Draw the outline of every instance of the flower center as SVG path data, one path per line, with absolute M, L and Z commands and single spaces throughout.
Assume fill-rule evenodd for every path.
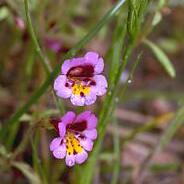
M 74 133 L 73 133 L 69 131 L 68 130 L 65 136 L 66 141 L 66 145 L 67 153 L 69 155 L 74 155 L 82 152 L 83 150 L 82 146 L 80 144 L 79 140 L 75 137 Z
M 83 83 L 75 83 L 72 88 L 72 92 L 74 95 L 78 95 L 83 96 L 88 95 L 90 92 L 90 87 L 89 86 L 85 86 L 81 84 Z

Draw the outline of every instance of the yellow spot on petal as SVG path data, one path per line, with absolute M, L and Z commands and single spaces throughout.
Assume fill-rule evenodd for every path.
M 80 83 L 78 83 L 74 84 L 74 86 L 72 88 L 72 93 L 75 95 L 79 95 L 83 94 L 84 95 L 88 95 L 90 92 L 90 87 L 86 86 L 84 86 Z
M 67 133 L 65 137 L 66 141 L 66 144 L 67 154 L 70 155 L 81 153 L 83 150 L 82 146 L 81 146 L 79 141 L 74 135 L 74 133 L 67 131 Z

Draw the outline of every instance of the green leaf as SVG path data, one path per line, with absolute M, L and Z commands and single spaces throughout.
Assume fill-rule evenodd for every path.
M 162 19 L 162 14 L 160 12 L 156 12 L 155 16 L 154 17 L 152 22 L 152 26 L 156 26 Z
M 159 39 L 158 43 L 161 48 L 165 51 L 169 53 L 174 54 L 178 51 L 179 47 L 179 42 L 178 44 L 177 40 L 170 38 L 161 38 L 163 39 Z
M 130 40 L 135 41 L 135 38 L 137 37 L 137 33 L 138 34 L 141 27 L 142 22 L 143 22 L 145 11 L 148 5 L 149 1 L 147 0 L 129 0 L 128 3 L 128 20 L 127 29 L 129 33 L 130 39 Z
M 124 37 L 126 33 L 126 27 L 123 23 L 122 25 L 122 20 L 118 22 L 116 28 L 114 32 L 113 39 L 113 43 L 110 49 L 110 53 L 108 59 L 109 57 L 110 63 L 109 79 L 109 83 L 108 81 L 110 88 L 114 83 L 115 79 L 115 75 L 116 77 L 120 65 L 120 61 L 122 56 L 122 50 L 124 39 Z
M 0 156 L 6 157 L 8 153 L 6 149 L 3 145 L 0 145 Z
M 40 159 L 38 153 L 38 149 L 37 149 L 39 142 L 39 132 L 38 130 L 35 134 L 34 140 L 31 141 L 32 151 L 32 159 L 34 171 L 39 175 L 42 180 L 42 181 L 44 184 L 48 184 L 47 180 L 47 176 L 43 167 Z
M 4 7 L 0 8 L 0 21 L 2 21 L 2 20 L 7 18 L 9 16 L 9 12 L 8 8 Z
M 29 180 L 31 184 L 41 184 L 40 178 L 39 177 L 28 164 L 21 162 L 13 162 L 12 165 L 23 173 L 25 177 Z
M 160 9 L 166 4 L 166 0 L 159 0 L 158 5 L 158 9 Z
M 114 118 L 115 127 L 114 136 L 113 134 L 114 144 L 114 153 L 116 160 L 115 160 L 113 165 L 112 172 L 113 173 L 112 176 L 111 184 L 115 184 L 119 182 L 118 181 L 120 170 L 121 164 L 119 160 L 121 159 L 121 158 L 120 154 L 121 156 L 120 144 L 120 140 L 119 136 L 117 132 L 118 132 L 117 120 L 118 119 Z
M 164 68 L 168 74 L 172 77 L 175 77 L 176 75 L 175 69 L 171 62 L 164 52 L 155 44 L 152 42 L 148 40 L 144 40 L 144 42 L 152 51 L 160 63 Z
M 184 123 L 184 106 L 182 106 L 177 112 L 175 117 L 168 127 L 164 132 L 162 135 L 158 145 L 157 146 L 157 150 L 159 150 L 159 151 L 164 149 L 169 143 L 178 130 L 181 128 Z
M 158 172 L 156 173 L 164 172 L 173 171 L 177 171 L 182 168 L 182 165 L 176 162 L 177 163 L 174 163 L 170 162 L 172 163 L 167 163 L 163 164 L 159 163 L 161 164 L 154 164 L 150 166 L 150 170 L 153 172 Z

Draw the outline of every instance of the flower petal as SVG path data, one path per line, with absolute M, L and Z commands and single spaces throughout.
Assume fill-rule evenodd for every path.
M 65 144 L 63 144 L 58 147 L 58 148 L 53 151 L 53 154 L 55 158 L 59 159 L 63 159 L 66 155 L 66 148 Z
M 93 147 L 93 141 L 91 139 L 87 138 L 78 138 L 80 141 L 81 146 L 87 151 L 91 151 Z
M 91 91 L 95 91 L 96 95 L 101 96 L 105 94 L 107 90 L 108 85 L 107 82 L 106 78 L 102 75 L 96 75 L 92 78 L 95 80 L 96 84 L 97 85 L 91 86 Z
M 59 134 L 61 138 L 64 138 L 66 132 L 66 128 L 67 124 L 71 124 L 74 120 L 76 116 L 74 112 L 70 111 L 69 111 L 61 118 L 61 122 L 58 123 Z
M 73 93 L 70 99 L 72 104 L 76 106 L 84 106 L 85 102 L 85 98 L 78 95 L 73 95 Z
M 95 140 L 97 137 L 97 130 L 95 129 L 91 129 L 93 130 L 87 130 L 83 131 L 84 136 L 92 140 Z
M 89 52 L 87 52 L 84 57 L 85 58 L 85 62 L 86 62 L 93 65 L 94 66 L 97 64 L 99 55 L 98 54 L 98 53 L 91 51 Z
M 94 114 L 90 114 L 92 115 L 88 118 L 90 119 L 87 119 L 87 129 L 92 129 L 96 128 L 97 124 L 97 118 Z
M 97 119 L 95 115 L 90 111 L 86 111 L 82 113 L 77 116 L 74 123 L 76 122 L 80 122 L 85 121 L 87 122 L 87 129 L 92 129 L 96 128 L 97 123 Z
M 97 64 L 95 66 L 94 70 L 96 74 L 99 74 L 103 72 L 104 67 L 104 63 L 103 58 L 99 58 Z
M 96 99 L 97 99 L 95 91 L 90 90 L 92 91 L 88 94 L 90 95 L 86 95 L 85 98 L 85 104 L 88 105 L 93 105 L 91 104 L 95 103 Z
M 83 152 L 77 154 L 75 159 L 76 163 L 80 164 L 84 163 L 87 159 L 88 158 L 88 154 L 84 149 Z
M 68 111 L 61 119 L 62 123 L 66 124 L 65 125 L 69 124 L 73 122 L 76 116 L 76 114 L 72 111 Z
M 67 166 L 71 167 L 75 165 L 75 155 L 66 155 L 65 162 Z
M 62 74 L 66 75 L 71 68 L 85 64 L 84 63 L 84 58 L 82 57 L 77 57 L 79 58 L 74 58 L 66 60 L 64 62 L 62 65 L 61 72 L 62 70 Z
M 60 75 L 55 79 L 54 84 L 54 89 L 56 92 L 57 96 L 64 98 L 69 98 L 71 96 L 72 92 L 73 91 L 69 88 L 65 86 L 65 85 L 67 81 L 67 79 L 65 75 Z
M 61 143 L 62 138 L 58 137 L 56 138 L 54 138 L 50 144 L 50 151 L 53 151 L 59 147 Z
M 94 67 L 95 74 L 99 74 L 103 71 L 104 67 L 104 62 L 102 58 L 99 58 L 99 54 L 95 52 L 87 52 L 85 56 L 83 57 L 86 59 L 85 62 L 86 63 L 92 64 Z
M 91 116 L 92 112 L 90 111 L 85 111 L 83 112 L 78 115 L 77 116 L 75 120 L 75 122 L 80 122 L 84 120 L 86 120 Z
M 66 125 L 64 123 L 60 122 L 61 123 L 58 123 L 59 134 L 61 138 L 64 138 L 66 131 Z

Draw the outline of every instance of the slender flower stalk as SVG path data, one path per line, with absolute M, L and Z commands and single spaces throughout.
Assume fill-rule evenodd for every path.
M 41 49 L 38 41 L 34 30 L 33 27 L 31 19 L 29 12 L 28 0 L 24 0 L 25 8 L 26 17 L 27 21 L 28 28 L 34 45 L 36 50 L 38 54 L 41 59 L 42 64 L 45 70 L 46 74 L 47 72 L 48 77 L 49 75 L 52 71 L 52 68 L 49 63 L 48 59 L 42 51 L 42 49 Z M 52 92 L 54 100 L 56 104 L 60 110 L 61 113 L 64 113 L 64 108 L 61 104 L 59 100 L 54 92 L 54 91 Z
M 28 28 L 33 42 L 36 50 L 38 54 L 41 59 L 41 61 L 47 74 L 49 75 L 49 74 L 52 70 L 52 69 L 48 61 L 48 60 L 43 53 L 41 49 L 37 39 L 36 36 L 35 31 L 34 31 L 31 19 L 29 12 L 28 0 L 24 0 L 25 8 L 26 17 L 27 21 Z

